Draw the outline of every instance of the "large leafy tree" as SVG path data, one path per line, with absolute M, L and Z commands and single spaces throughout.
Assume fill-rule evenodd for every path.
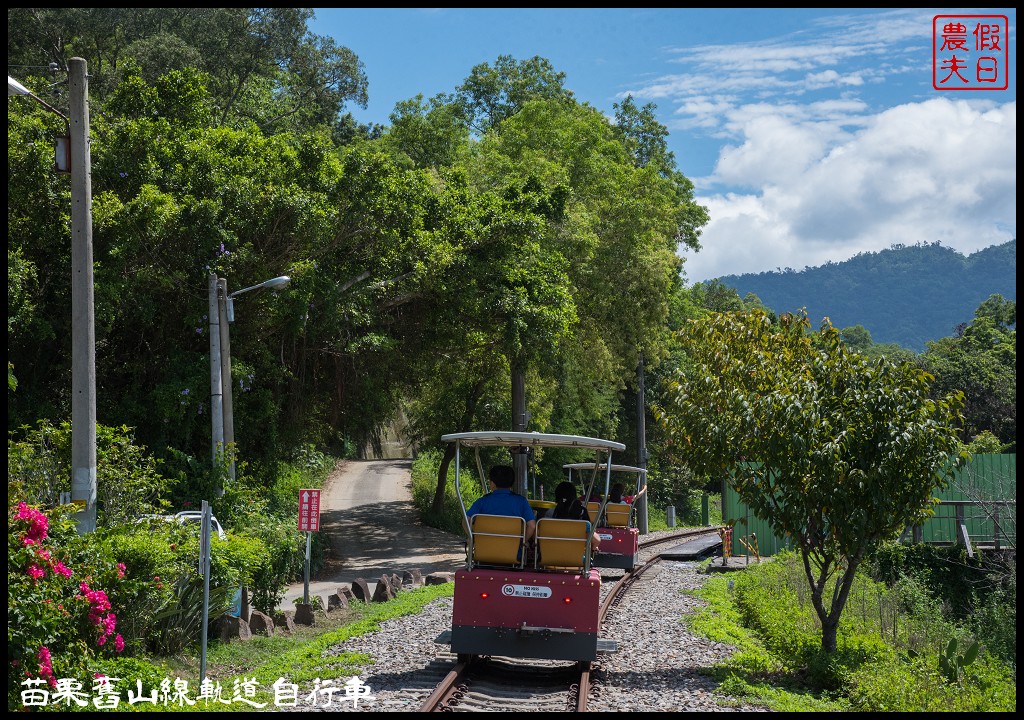
M 442 168 L 454 165 L 468 152 L 469 130 L 452 106 L 441 103 L 436 99 L 426 102 L 419 96 L 397 104 L 390 116 L 391 125 L 384 137 L 383 145 L 395 154 L 407 157 L 415 167 L 424 168 L 430 167 Z
M 509 408 L 508 395 L 513 367 L 529 368 L 538 385 L 551 376 L 551 359 L 566 340 L 578 319 L 568 274 L 569 263 L 550 240 L 551 226 L 562 215 L 564 193 L 547 193 L 535 182 L 511 185 L 498 192 L 467 194 L 457 217 L 451 217 L 445 230 L 452 252 L 447 267 L 431 268 L 435 277 L 421 301 L 430 309 L 430 322 L 425 324 L 432 336 L 431 353 L 421 355 L 424 390 L 420 391 L 421 402 L 416 403 L 413 423 L 423 439 L 433 443 L 442 433 L 472 429 L 478 421 L 498 421 L 497 407 Z M 448 446 L 439 469 L 434 505 L 440 511 L 452 449 Z
M 588 364 L 570 366 L 590 372 L 589 386 L 621 389 L 636 367 L 638 348 L 656 343 L 667 314 L 668 300 L 679 281 L 680 260 L 675 251 L 679 209 L 674 184 L 649 167 L 637 167 L 610 123 L 595 108 L 566 101 L 531 101 L 483 138 L 470 166 L 471 182 L 480 190 L 494 187 L 507 177 L 530 176 L 554 192 L 565 187 L 565 212 L 549 242 L 569 262 L 568 277 L 580 319 L 571 351 L 586 353 Z
M 131 59 L 149 84 L 174 70 L 205 73 L 218 124 L 237 127 L 252 122 L 268 133 L 308 129 L 325 125 L 340 131 L 345 119 L 340 115 L 348 103 L 366 107 L 368 82 L 362 62 L 349 48 L 339 46 L 329 38 L 309 33 L 306 25 L 313 15 L 312 8 L 13 8 L 8 10 L 8 62 L 27 67 L 45 67 L 52 62 L 63 71 L 70 57 L 83 56 L 89 64 L 91 94 L 104 100 L 120 85 L 124 68 Z
M 528 101 L 545 99 L 567 101 L 573 99 L 573 93 L 564 87 L 565 73 L 556 71 L 548 59 L 537 56 L 524 60 L 516 60 L 512 55 L 500 55 L 493 65 L 482 63 L 472 68 L 470 74 L 454 93 L 440 96 L 437 101 L 454 108 L 463 121 L 475 135 L 481 135 L 518 113 Z
M 103 423 L 136 426 L 142 444 L 158 449 L 169 447 L 203 458 L 209 449 L 209 386 L 207 274 L 212 271 L 228 278 L 233 290 L 284 273 L 303 246 L 327 231 L 331 209 L 325 204 L 338 175 L 337 162 L 327 143 L 285 135 L 267 137 L 253 128 L 239 130 L 211 127 L 213 106 L 200 75 L 175 71 L 162 76 L 154 87 L 137 75 L 127 76 L 95 116 L 92 135 L 98 418 Z M 9 356 L 21 385 L 12 397 L 9 427 L 34 423 L 38 417 L 60 420 L 70 406 L 66 388 L 70 353 L 68 186 L 66 179 L 48 177 L 41 152 L 46 143 L 33 143 L 34 110 L 9 107 L 10 168 L 34 173 L 34 182 L 16 181 L 9 205 L 9 252 L 18 251 L 19 300 L 8 320 L 17 331 L 9 337 Z M 238 315 L 249 320 L 234 325 L 237 437 L 252 443 L 247 449 L 269 457 L 282 450 L 276 417 L 289 370 L 282 362 L 282 334 L 290 305 L 257 293 L 239 302 Z M 260 320 L 257 332 L 246 332 L 254 317 Z
M 740 313 L 714 313 L 690 323 L 680 335 L 689 363 L 669 386 L 664 405 L 656 413 L 692 468 L 715 477 L 730 476 L 741 499 L 781 537 L 790 537 L 802 556 L 814 608 L 822 624 L 822 650 L 833 653 L 837 648 L 837 631 L 855 574 L 863 558 L 881 541 L 894 538 L 908 525 L 917 524 L 930 514 L 934 491 L 948 483 L 953 470 L 966 458 L 956 434 L 964 398 L 959 392 L 934 401 L 929 395 L 931 376 L 910 364 L 895 365 L 883 359 L 871 361 L 845 347 L 838 331 L 825 321 L 816 337 L 810 333 L 806 316 L 785 314 L 776 327 L 763 311 L 754 310 Z
M 945 393 L 960 390 L 965 394 L 965 443 L 986 431 L 998 438 L 1010 453 L 1015 451 L 1016 431 L 1016 311 L 1015 302 L 996 293 L 979 305 L 971 322 L 958 328 L 954 336 L 927 343 L 928 348 L 920 358 L 922 366 L 936 377 L 934 392 Z

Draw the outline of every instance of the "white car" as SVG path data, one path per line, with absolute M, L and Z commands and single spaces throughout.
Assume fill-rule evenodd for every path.
M 183 524 L 189 522 L 201 523 L 202 515 L 202 511 L 182 511 L 175 514 L 173 517 L 176 521 Z M 227 536 L 221 525 L 215 516 L 211 516 L 211 530 L 216 533 L 220 540 L 226 540 Z

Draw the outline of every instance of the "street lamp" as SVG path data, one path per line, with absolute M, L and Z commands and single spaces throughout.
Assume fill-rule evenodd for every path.
M 234 442 L 229 324 L 234 321 L 234 298 L 244 293 L 265 288 L 273 289 L 285 287 L 290 281 L 289 276 L 280 276 L 228 294 L 227 289 L 227 280 L 211 273 L 209 277 L 209 316 L 210 320 L 212 459 L 215 468 L 221 456 Z M 229 481 L 235 480 L 235 461 L 232 455 L 229 467 Z M 218 487 L 217 494 L 221 495 L 224 491 Z
M 63 145 L 59 142 L 55 167 L 65 172 L 69 161 L 71 178 L 72 284 L 72 460 L 71 499 L 80 509 L 74 515 L 79 535 L 95 531 L 97 514 L 95 343 L 91 197 L 91 168 L 87 62 L 82 58 L 74 57 L 68 61 L 70 106 L 69 116 L 65 116 L 9 76 L 8 96 L 27 96 L 63 118 L 68 128 L 68 137 Z

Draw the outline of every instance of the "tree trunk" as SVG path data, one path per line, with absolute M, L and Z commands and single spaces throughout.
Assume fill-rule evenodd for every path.
M 822 650 L 826 653 L 830 654 L 836 652 L 837 648 L 837 633 L 839 622 L 839 614 L 832 613 L 828 618 L 822 621 Z
M 448 469 L 455 455 L 455 447 L 453 443 L 449 443 L 445 448 L 438 470 L 436 491 L 431 506 L 431 512 L 435 515 L 440 515 L 443 509 L 443 503 L 446 489 Z

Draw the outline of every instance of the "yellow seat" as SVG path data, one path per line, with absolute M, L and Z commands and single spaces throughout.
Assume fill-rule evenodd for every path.
M 592 501 L 587 503 L 587 509 L 590 521 L 594 526 L 598 526 L 598 518 L 601 503 Z
M 502 565 L 522 567 L 523 563 L 521 550 L 524 543 L 526 525 L 524 519 L 519 517 L 483 514 L 477 514 L 470 518 L 470 540 L 472 565 Z
M 588 521 L 548 518 L 543 518 L 537 521 L 537 554 L 536 563 L 538 568 L 585 569 L 589 569 L 589 560 L 591 548 L 592 525 Z
M 631 505 L 627 503 L 607 503 L 605 511 L 605 516 L 608 527 L 629 527 L 630 523 Z

